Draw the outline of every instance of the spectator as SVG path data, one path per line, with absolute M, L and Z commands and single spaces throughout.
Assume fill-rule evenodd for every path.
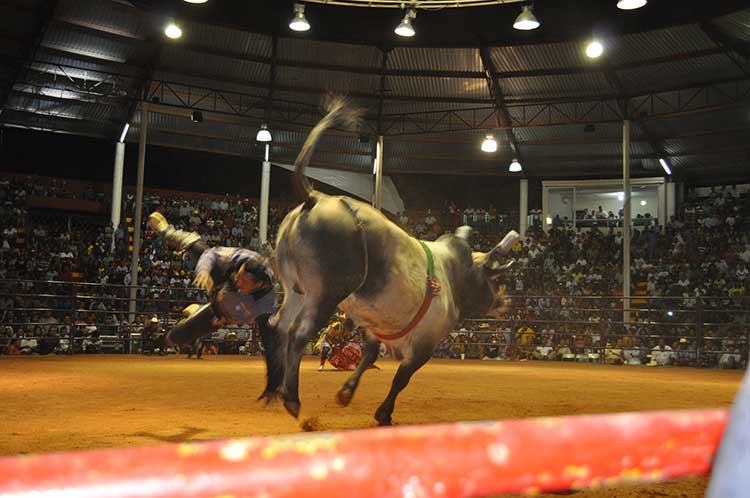
M 666 340 L 664 338 L 660 338 L 657 346 L 654 347 L 651 351 L 651 363 L 648 365 L 655 365 L 662 366 L 671 364 L 673 359 L 673 352 L 671 347 L 666 344 Z

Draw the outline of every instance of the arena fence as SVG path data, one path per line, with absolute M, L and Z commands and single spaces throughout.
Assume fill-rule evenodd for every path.
M 230 496 L 327 497 L 353 494 L 360 497 L 473 497 L 512 493 L 536 494 L 540 492 L 602 487 L 630 483 L 649 483 L 708 473 L 728 415 L 719 410 L 619 414 L 383 428 L 333 433 L 319 433 L 86 452 L 0 458 L 0 498 L 63 497 L 207 497 Z
M 609 363 L 649 363 L 653 358 L 653 349 L 662 338 L 672 350 L 671 363 L 683 365 L 739 367 L 746 363 L 750 329 L 750 299 L 742 296 L 696 297 L 691 298 L 634 296 L 628 302 L 619 296 L 555 296 L 509 296 L 507 311 L 501 318 L 469 319 L 439 347 L 434 356 L 449 358 L 480 359 L 547 359 Z M 22 280 L 0 280 L 0 353 L 7 352 L 12 343 L 22 352 L 53 353 L 128 353 L 153 352 L 160 349 L 144 329 L 155 315 L 160 331 L 167 330 L 180 318 L 181 310 L 190 303 L 206 301 L 201 290 L 174 286 L 141 286 L 138 290 L 135 316 L 129 314 L 129 286 L 74 282 L 53 282 Z M 239 327 L 230 341 L 225 340 L 226 329 L 212 337 L 219 353 L 259 353 L 258 336 L 248 327 Z M 630 323 L 623 323 L 623 311 L 630 311 Z

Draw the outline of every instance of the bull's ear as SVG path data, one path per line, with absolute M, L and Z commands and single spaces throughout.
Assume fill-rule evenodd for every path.
M 473 231 L 471 227 L 467 225 L 464 225 L 457 228 L 454 233 L 455 236 L 463 239 L 467 241 L 467 242 L 470 241 L 471 235 Z
M 510 230 L 506 235 L 499 244 L 496 245 L 488 254 L 490 260 L 498 258 L 499 256 L 507 254 L 511 249 L 516 242 L 520 239 L 520 235 L 514 230 Z

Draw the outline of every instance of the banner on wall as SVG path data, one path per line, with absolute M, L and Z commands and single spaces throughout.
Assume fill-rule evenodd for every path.
M 309 167 L 305 169 L 306 176 L 316 181 L 330 185 L 371 203 L 373 199 L 374 179 L 373 174 Z M 395 185 L 390 177 L 384 176 L 382 180 L 382 209 L 395 214 L 404 210 L 404 204 Z M 274 165 L 294 172 L 294 165 L 272 162 Z

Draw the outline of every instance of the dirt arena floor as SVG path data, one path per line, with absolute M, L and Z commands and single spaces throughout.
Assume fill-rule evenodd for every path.
M 0 418 L 4 436 L 0 442 L 1 455 L 206 440 L 242 436 L 301 432 L 300 423 L 287 415 L 280 405 L 267 408 L 255 401 L 264 384 L 264 364 L 260 358 L 214 356 L 198 360 L 173 357 L 103 356 L 0 358 Z M 419 424 L 455 421 L 684 408 L 729 407 L 741 380 L 741 372 L 662 367 L 658 368 L 527 362 L 463 361 L 433 360 L 419 371 L 397 402 L 393 421 L 398 424 Z M 337 407 L 333 395 L 349 373 L 329 370 L 318 372 L 316 358 L 303 361 L 301 378 L 302 420 L 312 420 L 318 430 L 352 429 L 375 426 L 372 415 L 386 394 L 397 365 L 394 361 L 378 361 L 381 370 L 368 370 L 350 407 Z M 573 493 L 577 498 L 702 497 L 708 480 L 701 478 L 649 487 L 626 487 L 603 491 Z

